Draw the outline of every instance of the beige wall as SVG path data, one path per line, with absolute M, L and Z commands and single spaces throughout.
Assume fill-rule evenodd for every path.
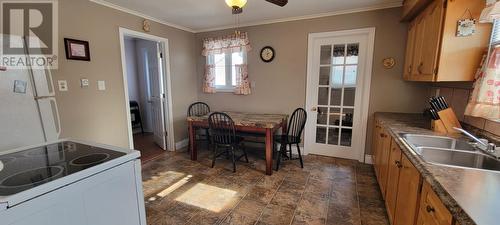
M 62 123 L 62 136 L 94 141 L 109 144 L 127 147 L 128 143 L 127 125 L 125 107 L 125 103 L 118 29 L 122 27 L 138 31 L 142 31 L 142 18 L 125 13 L 84 0 L 65 0 L 59 2 L 59 65 L 59 69 L 54 74 L 54 80 L 67 80 L 69 84 L 69 92 L 56 92 Z M 194 34 L 152 22 L 151 27 L 151 34 L 169 39 L 171 72 L 172 80 L 174 129 L 176 142 L 186 138 L 185 116 L 188 105 L 197 99 L 196 85 L 196 62 Z M 64 49 L 63 38 L 71 38 L 85 40 L 90 42 L 91 62 L 66 60 Z M 79 78 L 88 78 L 92 84 L 89 88 L 83 89 L 79 87 Z M 103 92 L 97 91 L 97 80 L 105 80 L 107 90 Z
M 306 96 L 307 39 L 309 33 L 322 32 L 371 27 L 376 27 L 376 35 L 369 115 L 367 152 L 371 152 L 371 133 L 373 117 L 373 113 L 377 111 L 396 112 L 421 112 L 429 89 L 421 84 L 403 82 L 402 74 L 407 33 L 407 25 L 399 22 L 400 8 L 380 10 L 312 19 L 241 28 L 240 30 L 248 32 L 253 49 L 248 55 L 249 72 L 250 80 L 255 82 L 252 95 L 246 96 L 237 96 L 230 93 L 204 94 L 201 90 L 205 60 L 201 55 L 201 42 L 203 38 L 218 36 L 231 33 L 232 30 L 209 32 L 196 34 L 196 40 L 198 59 L 198 95 L 200 100 L 206 102 L 215 110 L 233 110 L 254 112 L 287 113 L 298 107 L 304 107 Z M 276 51 L 277 56 L 273 62 L 269 64 L 263 63 L 259 57 L 260 48 L 270 44 Z M 395 57 L 397 66 L 390 70 L 384 69 L 381 62 L 386 57 Z

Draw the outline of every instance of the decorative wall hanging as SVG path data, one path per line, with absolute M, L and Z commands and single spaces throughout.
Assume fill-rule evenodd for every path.
M 151 28 L 151 26 L 150 21 L 145 19 L 143 22 L 143 30 L 146 32 L 150 32 Z
M 472 14 L 469 9 L 467 9 L 462 17 L 462 19 L 458 20 L 457 25 L 457 29 L 456 36 L 459 37 L 463 37 L 472 36 L 476 31 L 476 19 L 473 18 Z M 467 13 L 469 14 L 469 18 L 464 18 L 464 17 Z
M 395 66 L 395 62 L 396 63 L 394 58 L 392 57 L 387 58 L 383 59 L 383 64 L 384 68 L 389 69 L 391 69 Z
M 64 38 L 65 47 L 66 53 L 66 58 L 71 60 L 75 60 L 90 61 L 90 55 L 89 42 L 87 41 L 78 40 L 66 38 Z

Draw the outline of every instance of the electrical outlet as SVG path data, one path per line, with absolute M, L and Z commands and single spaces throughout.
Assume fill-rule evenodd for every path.
M 57 81 L 58 83 L 59 91 L 63 92 L 68 91 L 68 85 L 66 80 L 59 80 Z
M 88 87 L 90 84 L 88 79 L 84 78 L 83 77 L 80 81 L 81 87 L 84 88 Z
M 100 80 L 99 82 L 98 80 L 98 90 L 101 91 L 105 91 L 106 89 L 105 81 Z

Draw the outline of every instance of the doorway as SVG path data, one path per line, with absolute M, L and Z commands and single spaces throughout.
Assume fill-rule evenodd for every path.
M 374 44 L 375 28 L 319 33 L 309 34 L 307 92 L 306 106 L 310 113 L 310 118 L 306 125 L 305 148 L 306 153 L 358 160 L 364 162 L 364 154 L 366 135 L 373 54 Z
M 136 149 L 140 151 L 143 162 L 153 159 L 163 154 L 165 150 L 174 150 L 171 104 L 169 63 L 168 54 L 168 40 L 166 39 L 122 28 L 120 28 L 120 36 L 123 74 L 127 116 L 129 139 L 129 145 L 131 149 Z

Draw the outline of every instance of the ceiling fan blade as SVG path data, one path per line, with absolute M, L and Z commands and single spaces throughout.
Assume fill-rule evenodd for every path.
M 288 2 L 288 0 L 266 0 L 266 1 L 277 5 L 282 7 L 286 5 Z

